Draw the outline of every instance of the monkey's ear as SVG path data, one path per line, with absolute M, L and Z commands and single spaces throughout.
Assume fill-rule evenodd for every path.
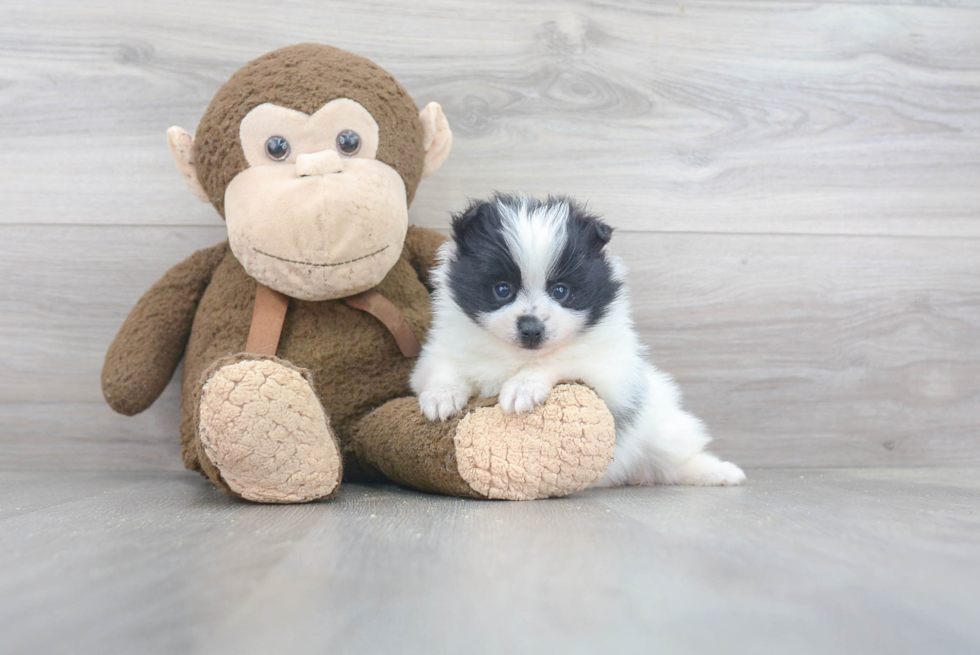
M 436 172 L 450 153 L 452 142 L 452 134 L 447 120 L 440 105 L 435 102 L 429 102 L 419 114 L 423 130 L 423 145 L 425 152 L 422 179 Z
M 196 166 L 194 160 L 194 137 L 183 129 L 174 125 L 167 130 L 168 145 L 173 156 L 177 167 L 191 191 L 204 203 L 209 203 L 210 199 L 200 182 L 197 176 Z

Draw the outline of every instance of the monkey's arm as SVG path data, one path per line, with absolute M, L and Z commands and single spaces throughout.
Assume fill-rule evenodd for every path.
M 131 311 L 108 350 L 102 373 L 103 395 L 114 411 L 127 415 L 134 415 L 147 409 L 164 390 L 184 353 L 197 307 L 214 271 L 227 253 L 229 245 L 225 242 L 210 248 L 200 250 L 172 268 L 146 292 Z
M 420 279 L 426 286 L 430 286 L 429 271 L 437 264 L 437 250 L 449 238 L 430 229 L 409 225 L 405 242 L 405 252 L 408 256 L 409 262 L 416 271 Z

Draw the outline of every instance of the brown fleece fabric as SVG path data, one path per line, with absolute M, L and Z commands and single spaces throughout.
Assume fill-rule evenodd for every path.
M 407 258 L 409 262 L 415 270 L 419 278 L 426 286 L 431 288 L 430 272 L 437 264 L 437 252 L 440 246 L 449 239 L 445 236 L 431 230 L 409 226 L 405 241 L 403 256 Z
M 169 271 L 134 307 L 108 352 L 102 378 L 104 395 L 114 410 L 130 415 L 144 410 L 160 395 L 184 354 L 181 438 L 185 465 L 210 477 L 221 489 L 261 502 L 300 502 L 328 496 L 342 469 L 344 479 L 377 479 L 382 475 L 417 488 L 464 496 L 537 497 L 571 491 L 561 479 L 562 467 L 583 468 L 583 475 L 568 470 L 577 485 L 602 464 L 581 466 L 581 455 L 595 459 L 593 444 L 577 445 L 596 422 L 568 420 L 567 430 L 550 435 L 564 441 L 531 445 L 546 456 L 543 464 L 524 456 L 525 446 L 507 449 L 516 456 L 502 469 L 494 459 L 494 420 L 486 417 L 468 422 L 466 469 L 477 481 L 491 480 L 480 494 L 462 477 L 455 456 L 460 447 L 459 421 L 439 423 L 425 421 L 410 393 L 409 376 L 415 360 L 404 357 L 388 329 L 375 317 L 336 300 L 315 302 L 290 299 L 276 356 L 254 363 L 255 355 L 244 355 L 257 287 L 225 243 L 198 252 Z M 330 101 L 344 96 L 362 104 L 379 123 L 380 143 L 377 158 L 401 174 L 410 204 L 425 164 L 421 124 L 415 103 L 392 77 L 370 61 L 326 45 L 303 44 L 274 51 L 247 64 L 218 91 L 199 126 L 194 148 L 198 177 L 216 209 L 223 215 L 225 187 L 247 165 L 239 138 L 240 121 L 253 107 L 268 102 L 311 114 Z M 447 238 L 431 231 L 409 226 L 401 256 L 375 289 L 396 306 L 423 344 L 430 326 L 429 270 L 436 262 L 436 250 Z M 474 401 L 464 418 L 487 410 L 494 400 Z M 275 464 L 278 453 L 306 453 L 281 467 Z M 215 382 L 203 395 L 208 407 L 202 408 L 202 391 L 209 378 Z M 198 432 L 203 424 L 206 444 Z
M 391 399 L 411 395 L 408 379 L 415 360 L 403 357 L 397 344 L 385 326 L 373 316 L 349 307 L 340 300 L 313 302 L 290 299 L 277 354 L 279 358 L 311 372 L 315 389 L 330 420 L 344 456 L 345 472 L 355 477 L 360 468 L 355 460 L 350 437 L 350 428 L 353 422 Z M 203 382 L 202 374 L 215 360 L 243 351 L 247 339 L 256 289 L 256 281 L 248 276 L 229 250 L 214 272 L 210 284 L 202 296 L 187 345 L 183 372 L 182 401 L 184 419 L 181 427 L 184 462 L 189 469 L 200 470 L 196 414 Z M 419 339 L 424 342 L 430 323 L 429 293 L 409 261 L 428 261 L 434 254 L 410 249 L 407 244 L 402 256 L 376 290 L 398 307 Z M 443 242 L 446 237 L 411 225 L 412 245 L 424 244 L 430 251 Z
M 444 422 L 430 421 L 421 413 L 416 397 L 405 397 L 393 400 L 368 415 L 354 426 L 354 440 L 358 459 L 366 465 L 376 469 L 387 478 L 399 484 L 425 491 L 465 497 L 482 498 L 487 496 L 477 493 L 458 473 L 454 439 L 460 420 L 479 408 L 492 406 L 497 402 L 495 398 L 474 398 L 464 412 Z
M 145 293 L 132 310 L 107 353 L 102 373 L 102 387 L 105 398 L 114 411 L 127 415 L 134 415 L 147 409 L 164 390 L 183 356 L 199 301 L 211 279 L 212 272 L 229 252 L 226 242 L 210 248 L 201 250 L 171 269 Z
M 566 495 L 585 488 L 601 478 L 612 459 L 615 447 L 615 429 L 612 416 L 596 393 L 582 384 L 558 384 L 544 403 L 529 414 L 504 415 L 495 398 L 474 398 L 462 413 L 444 422 L 430 421 L 421 413 L 416 397 L 396 398 L 367 415 L 352 428 L 352 439 L 357 456 L 362 465 L 373 467 L 390 480 L 419 490 L 467 497 L 518 500 L 526 500 Z
M 267 102 L 310 114 L 336 98 L 348 98 L 359 103 L 369 111 L 379 125 L 379 148 L 375 158 L 397 170 L 404 181 L 409 205 L 420 181 L 424 163 L 423 135 L 418 109 L 405 89 L 389 74 L 370 60 L 327 45 L 308 43 L 282 48 L 255 59 L 238 71 L 217 92 L 200 123 L 195 138 L 195 157 L 199 179 L 216 209 L 224 216 L 224 193 L 229 182 L 240 172 L 248 167 L 240 141 L 240 122 L 254 107 Z

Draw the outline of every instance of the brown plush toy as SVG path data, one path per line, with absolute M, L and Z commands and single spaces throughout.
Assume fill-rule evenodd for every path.
M 613 419 L 595 393 L 579 384 L 558 385 L 546 403 L 529 415 L 504 415 L 493 399 L 478 399 L 452 421 L 428 422 L 409 393 L 408 377 L 430 323 L 428 273 L 444 236 L 408 224 L 407 210 L 420 179 L 436 171 L 449 153 L 452 135 L 439 104 L 429 103 L 421 112 L 394 78 L 367 59 L 324 45 L 303 44 L 277 50 L 248 63 L 218 91 L 200 123 L 196 138 L 176 126 L 168 131 L 169 145 L 190 189 L 203 201 L 210 202 L 226 220 L 229 241 L 198 252 L 174 267 L 139 300 L 108 351 L 102 377 L 103 392 L 112 409 L 131 416 L 148 408 L 164 389 L 183 356 L 181 447 L 186 468 L 202 472 L 224 491 L 256 502 L 304 502 L 331 496 L 343 479 L 390 480 L 416 489 L 469 497 L 523 499 L 565 495 L 597 481 L 611 461 L 614 445 Z

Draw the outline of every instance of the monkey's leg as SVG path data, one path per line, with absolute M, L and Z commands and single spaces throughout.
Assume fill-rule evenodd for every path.
M 342 477 L 342 460 L 337 442 L 307 373 L 278 358 L 238 355 L 215 362 L 205 374 L 198 407 L 198 453 L 202 468 L 209 478 L 226 491 L 252 501 L 270 503 L 305 502 L 327 497 L 337 489 Z
M 358 458 L 396 483 L 427 491 L 460 496 L 521 500 L 563 496 L 583 489 L 599 479 L 612 461 L 615 445 L 615 431 L 612 417 L 605 405 L 592 390 L 580 385 L 562 384 L 555 387 L 545 403 L 527 415 L 504 414 L 494 399 L 476 399 L 458 416 L 444 422 L 430 422 L 420 411 L 417 398 L 407 397 L 390 401 L 361 420 L 353 432 L 353 441 Z

